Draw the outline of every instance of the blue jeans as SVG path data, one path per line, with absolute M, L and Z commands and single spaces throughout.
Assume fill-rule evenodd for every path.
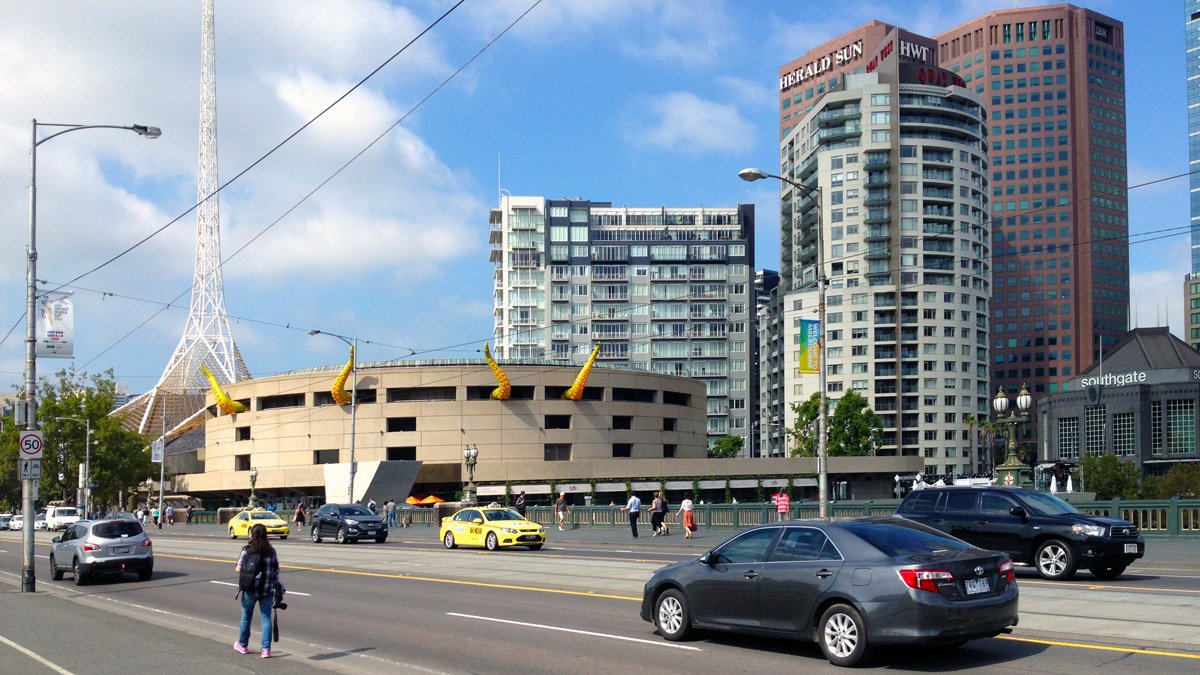
M 248 642 L 250 635 L 250 626 L 252 619 L 252 612 L 256 603 L 258 603 L 260 611 L 262 635 L 261 649 L 269 649 L 271 645 L 272 633 L 272 621 L 271 608 L 274 598 L 265 598 L 261 601 L 256 593 L 250 592 L 242 592 L 240 597 L 242 610 L 238 642 L 244 646 L 248 646 Z

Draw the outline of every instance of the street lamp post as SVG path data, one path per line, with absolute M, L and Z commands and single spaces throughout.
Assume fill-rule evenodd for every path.
M 824 258 L 821 215 L 821 188 L 804 186 L 786 177 L 768 173 L 756 168 L 745 168 L 738 173 L 742 179 L 750 182 L 768 178 L 773 178 L 785 183 L 805 194 L 813 196 L 817 215 L 816 222 L 817 273 L 816 277 L 818 297 L 818 339 L 819 347 L 818 370 L 819 403 L 817 448 L 818 478 L 819 518 L 828 518 L 828 490 L 827 403 L 826 326 L 826 290 L 827 280 L 824 267 Z
M 40 123 L 32 118 L 30 144 L 29 221 L 29 237 L 27 251 L 25 397 L 25 429 L 31 431 L 37 430 L 36 355 L 36 266 L 37 260 L 36 237 L 36 186 L 37 146 L 66 133 L 87 129 L 106 128 L 128 130 L 150 139 L 161 137 L 161 131 L 158 127 L 139 125 L 93 125 Z M 34 539 L 32 527 L 25 527 L 23 533 L 22 592 L 34 592 L 36 585 L 34 570 Z M 22 509 L 25 522 L 32 523 L 34 518 L 33 479 L 25 479 L 22 486 Z M 38 140 L 38 127 L 61 127 L 63 129 Z
M 256 499 L 255 492 L 255 488 L 258 475 L 258 470 L 254 467 L 252 467 L 249 473 L 250 488 L 249 501 L 249 506 L 252 510 L 255 506 Z
M 1029 466 L 1021 461 L 1018 456 L 1015 433 L 1016 425 L 1029 421 L 1029 410 L 1032 404 L 1032 397 L 1029 392 L 1027 386 L 1023 383 L 1016 399 L 1017 410 L 1009 412 L 1009 399 L 1003 387 L 999 388 L 993 399 L 993 408 L 996 414 L 996 423 L 1004 425 L 1007 439 L 1007 453 L 1004 463 L 996 467 L 996 481 L 1003 485 L 1009 486 L 1032 487 L 1032 472 Z
M 90 518 L 92 513 L 90 496 L 91 488 L 90 463 L 91 434 L 90 427 L 90 419 L 86 418 L 66 417 L 55 417 L 59 421 L 69 420 L 85 423 L 85 461 L 83 475 L 83 489 L 82 500 L 84 508 L 85 517 Z
M 463 452 L 464 461 L 468 475 L 468 482 L 465 490 L 464 501 L 469 502 L 474 502 L 476 489 L 473 478 L 475 468 L 479 452 L 478 448 L 474 446 L 467 446 Z
M 354 502 L 354 486 L 357 467 L 356 460 L 356 425 L 357 403 L 357 355 L 358 337 L 353 338 L 320 330 L 314 329 L 307 332 L 311 335 L 328 335 L 344 342 L 351 348 L 351 376 L 352 380 L 351 403 L 350 459 L 347 502 Z

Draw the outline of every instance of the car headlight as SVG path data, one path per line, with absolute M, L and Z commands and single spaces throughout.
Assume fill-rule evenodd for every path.
M 513 535 L 518 534 L 518 529 L 511 527 L 505 527 L 501 529 L 504 533 Z
M 1106 531 L 1104 527 L 1096 525 L 1083 525 L 1077 524 L 1072 527 L 1072 533 L 1099 537 L 1104 536 Z
M 359 523 L 360 522 L 354 519 L 346 519 L 345 522 L 348 525 L 358 525 Z

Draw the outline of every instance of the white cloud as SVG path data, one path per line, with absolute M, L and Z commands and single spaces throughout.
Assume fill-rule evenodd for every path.
M 632 123 L 626 133 L 627 138 L 636 145 L 658 147 L 686 154 L 700 154 L 711 151 L 722 152 L 738 152 L 754 143 L 755 129 L 733 105 L 704 100 L 691 92 L 672 92 L 656 97 L 645 106 L 650 120 L 640 124 Z

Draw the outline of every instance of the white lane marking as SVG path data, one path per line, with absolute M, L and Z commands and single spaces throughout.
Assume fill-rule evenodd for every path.
M 62 675 L 73 675 L 73 673 L 63 668 L 39 655 L 24 647 L 0 635 L 0 641 L 48 668 Z
M 210 583 L 218 584 L 219 585 L 235 586 L 239 585 L 237 583 L 215 580 L 209 580 Z M 311 594 L 301 592 L 293 591 L 286 591 L 287 595 L 293 595 L 298 596 L 311 597 Z
M 702 651 L 699 647 L 623 636 L 548 625 L 530 623 L 498 618 L 449 612 L 447 616 L 452 616 L 514 625 L 533 628 L 538 628 L 555 631 L 640 643 L 655 646 L 675 648 L 694 651 Z

